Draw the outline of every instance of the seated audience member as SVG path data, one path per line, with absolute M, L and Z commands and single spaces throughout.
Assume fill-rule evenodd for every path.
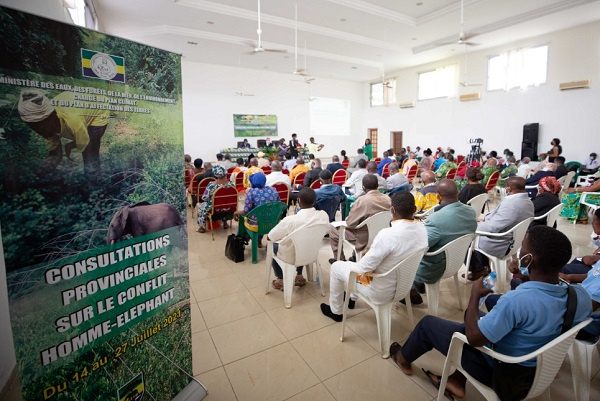
M 299 197 L 298 197 L 300 209 L 297 213 L 286 217 L 277 224 L 268 234 L 268 239 L 275 242 L 282 239 L 294 231 L 318 225 L 329 225 L 329 218 L 326 212 L 315 210 L 314 205 L 316 201 L 316 195 L 314 190 L 308 187 L 304 187 L 299 192 Z M 281 259 L 285 261 L 294 259 L 295 253 L 295 248 L 293 242 L 289 240 L 279 244 L 273 243 L 273 253 Z M 273 259 L 272 264 L 273 269 L 276 279 L 272 283 L 273 288 L 283 291 L 283 271 L 275 259 Z M 306 284 L 306 280 L 302 274 L 303 266 L 298 266 L 296 269 L 297 274 L 294 281 L 294 286 L 302 286 Z
M 216 156 L 217 161 L 213 164 L 218 165 L 222 165 L 224 160 L 224 157 L 222 153 L 217 153 Z
M 584 175 L 589 174 L 593 174 L 598 171 L 598 169 L 600 165 L 595 152 L 592 152 L 586 161 L 584 162 L 582 170 L 582 174 Z
M 409 171 L 412 166 L 417 165 L 416 154 L 413 152 L 409 152 L 409 157 L 404 165 L 402 169 L 402 173 L 407 176 Z M 401 164 L 398 165 L 402 166 Z
M 561 271 L 562 273 L 561 277 L 570 282 L 575 283 L 584 281 L 588 273 L 592 267 L 596 268 L 600 266 L 600 209 L 597 209 L 593 214 L 591 240 L 596 248 L 592 255 L 588 255 L 576 258 L 568 264 L 563 267 Z M 600 268 L 597 274 L 600 276 Z
M 516 175 L 517 176 L 526 179 L 528 178 L 532 170 L 530 165 L 529 164 L 531 160 L 529 157 L 524 157 L 520 162 Z
M 507 179 L 512 176 L 516 176 L 518 169 L 515 164 L 516 160 L 513 156 L 509 156 L 506 161 L 505 166 L 500 173 L 500 177 L 496 185 L 503 188 L 507 185 L 506 184 Z
M 446 156 L 446 162 L 445 162 L 437 168 L 436 173 L 436 180 L 441 180 L 441 179 L 446 177 L 447 173 L 452 169 L 456 169 L 457 167 L 456 163 L 454 163 L 454 157 L 452 154 L 448 153 Z
M 234 220 L 239 221 L 239 216 L 248 214 L 253 209 L 264 204 L 272 202 L 280 202 L 280 198 L 278 192 L 272 187 L 265 186 L 266 182 L 266 177 L 262 171 L 249 175 L 249 181 L 251 186 L 246 193 L 246 198 L 243 210 L 239 211 L 239 210 L 234 213 Z M 262 247 L 262 236 L 259 236 L 259 240 L 258 247 Z M 257 222 L 245 221 L 250 225 L 257 225 Z
M 386 190 L 387 186 L 387 182 L 381 175 L 377 174 L 377 165 L 374 161 L 370 161 L 367 165 L 367 170 L 368 174 L 372 174 L 375 175 L 378 181 L 378 189 L 381 190 Z
M 254 157 L 255 159 L 255 155 L 252 153 L 250 153 L 247 158 L 246 165 L 246 167 L 250 167 L 251 163 L 250 162 Z
M 424 155 L 420 162 L 418 171 L 419 177 L 423 171 L 428 171 L 433 169 L 433 165 L 434 161 L 432 154 L 432 150 L 428 148 L 423 151 L 423 155 Z
M 286 184 L 291 189 L 291 184 L 290 177 L 287 175 L 282 173 L 282 165 L 278 160 L 274 160 L 271 165 L 272 172 L 266 177 L 266 186 L 272 186 L 277 183 L 282 183 Z
M 526 186 L 536 186 L 543 177 L 554 176 L 555 165 L 552 163 L 548 163 L 543 169 L 538 171 L 531 176 L 526 180 Z M 537 189 L 528 189 L 528 192 L 531 197 L 534 197 L 537 193 Z
M 494 150 L 492 150 L 489 154 L 489 156 L 488 161 L 491 158 L 495 159 L 496 161 L 495 165 L 497 166 L 498 164 L 498 155 L 496 151 Z
M 212 168 L 213 175 L 216 179 L 208 184 L 202 196 L 203 203 L 198 204 L 198 216 L 197 220 L 198 226 L 197 232 L 203 233 L 206 232 L 207 222 L 207 216 L 213 205 L 213 196 L 216 190 L 222 187 L 231 186 L 231 182 L 227 178 L 227 170 L 221 165 L 214 165 Z M 223 224 L 223 229 L 229 228 L 226 218 L 222 218 Z
M 285 153 L 285 161 L 283 167 L 288 170 L 291 171 L 296 164 L 297 160 L 296 158 L 292 158 L 292 155 L 289 153 Z
M 245 188 L 251 188 L 251 182 L 249 181 L 249 177 L 256 173 L 263 173 L 262 169 L 258 167 L 258 160 L 255 158 L 251 158 L 249 161 L 249 165 L 247 169 L 244 173 L 244 175 L 243 184 Z
M 257 155 L 258 157 L 258 167 L 262 168 L 261 169 L 270 165 L 270 162 L 268 158 L 265 158 L 265 153 L 261 151 L 259 151 Z
M 322 170 L 319 174 L 319 178 L 322 184 L 320 188 L 316 190 L 317 202 L 325 198 L 336 196 L 340 197 L 341 201 L 345 202 L 347 198 L 342 189 L 341 186 L 332 184 L 332 173 L 328 170 Z
M 566 218 L 571 222 L 576 222 L 586 224 L 587 222 L 587 209 L 580 204 L 582 193 L 587 192 L 596 192 L 600 191 L 600 180 L 597 180 L 589 186 L 585 187 L 570 188 L 566 189 L 565 194 L 561 201 L 564 205 L 559 215 Z M 591 194 L 586 197 L 586 201 L 596 205 L 600 205 L 600 194 Z
M 222 166 L 227 170 L 231 169 L 236 167 L 236 163 L 233 163 L 231 159 L 231 155 L 228 153 L 224 155 L 224 159 L 222 163 Z
M 191 156 L 189 154 L 185 154 L 184 157 L 184 168 L 187 170 L 194 169 L 194 165 L 193 165 Z
M 322 170 L 322 164 L 320 159 L 317 158 L 312 161 L 312 168 L 306 173 L 303 185 L 305 187 L 310 187 L 311 184 L 315 181 L 319 179 L 319 174 Z
M 438 194 L 441 198 L 440 204 L 436 208 L 436 212 L 426 219 L 425 224 L 428 236 L 428 252 L 436 251 L 462 235 L 475 233 L 477 223 L 474 209 L 458 201 L 458 191 L 455 182 L 449 179 L 442 179 L 437 185 Z M 418 287 L 422 287 L 422 283 L 432 284 L 436 282 L 443 276 L 446 266 L 445 252 L 434 256 L 424 256 L 420 263 L 415 279 Z M 414 288 L 411 292 L 411 303 L 419 304 L 424 301 Z
M 482 181 L 482 185 L 486 186 L 488 181 L 490 177 L 494 172 L 498 171 L 497 163 L 497 159 L 490 157 L 487 161 L 485 165 L 482 169 L 481 172 L 483 173 L 484 177 Z
M 359 292 L 366 295 L 376 304 L 383 304 L 389 302 L 393 299 L 396 289 L 396 274 L 390 274 L 373 280 L 369 274 L 381 274 L 390 270 L 406 257 L 427 247 L 427 234 L 424 225 L 413 220 L 415 210 L 413 194 L 401 192 L 394 195 L 391 200 L 392 204 L 391 210 L 393 215 L 391 226 L 380 231 L 375 238 L 371 247 L 358 263 L 353 262 L 337 261 L 331 265 L 329 305 L 321 303 L 321 310 L 323 314 L 337 322 L 342 321 L 344 291 L 351 270 L 359 271 L 361 284 L 357 287 Z M 371 180 L 374 187 L 374 181 L 366 175 L 365 180 Z M 365 194 L 361 199 L 369 195 Z M 374 190 L 369 192 L 378 192 Z
M 346 170 L 350 173 L 354 172 L 355 171 L 359 168 L 358 165 L 359 160 L 365 160 L 365 164 L 369 161 L 364 153 L 364 149 L 360 148 L 358 149 L 357 150 L 357 156 L 354 157 L 350 163 L 349 168 Z
M 388 193 L 389 193 L 395 190 L 399 190 L 406 189 L 406 191 L 411 191 L 412 187 L 409 183 L 405 175 L 399 172 L 399 164 L 394 162 L 389 165 L 389 172 L 390 176 L 386 179 L 387 183 L 387 189 Z
M 477 230 L 493 233 L 505 232 L 524 220 L 530 217 L 534 217 L 534 207 L 525 190 L 525 180 L 520 177 L 512 177 L 508 179 L 506 190 L 507 195 L 496 208 L 485 216 L 483 221 L 478 224 Z M 512 244 L 512 235 L 497 237 L 491 237 L 481 236 L 479 239 L 479 249 L 490 255 L 497 257 L 504 257 L 509 251 Z M 490 271 L 488 258 L 477 250 L 474 250 L 471 258 L 470 272 L 468 275 L 468 280 L 476 280 L 480 277 L 486 276 Z
M 437 188 L 435 180 L 435 176 L 434 172 L 430 171 L 424 171 L 421 175 L 421 179 L 424 185 L 424 187 L 418 190 L 415 197 L 415 204 L 418 212 L 424 211 L 436 206 L 439 202 L 437 195 Z
M 551 209 L 560 204 L 560 201 L 557 195 L 559 194 L 562 188 L 560 184 L 555 177 L 544 177 L 539 181 L 538 186 L 537 195 L 532 200 L 534 207 L 534 213 L 535 217 L 542 216 L 551 210 Z M 531 224 L 532 226 L 537 225 L 547 225 L 547 218 L 539 220 L 534 220 Z
M 564 164 L 565 164 L 566 159 L 562 156 L 557 156 L 554 161 L 555 168 L 554 172 L 554 176 L 557 180 L 564 176 L 565 176 L 569 173 L 568 172 Z M 566 183 L 567 185 L 570 183 Z
M 487 193 L 485 186 L 481 183 L 484 176 L 479 167 L 471 167 L 467 169 L 467 170 L 465 175 L 467 179 L 467 183 L 462 189 L 458 197 L 459 201 L 465 204 L 473 198 L 478 195 Z
M 368 174 L 367 168 L 367 161 L 364 159 L 360 159 L 357 165 L 359 169 L 356 169 L 342 186 L 344 188 L 346 188 L 348 194 L 354 197 L 358 197 L 363 194 L 362 184 L 362 180 L 364 176 Z
M 296 164 L 292 169 L 290 172 L 290 179 L 293 185 L 295 177 L 302 173 L 306 173 L 311 169 L 304 162 L 304 160 L 302 156 L 298 156 L 296 159 Z
M 439 150 L 437 154 L 437 158 L 433 163 L 433 171 L 436 172 L 443 164 L 447 162 L 447 160 L 443 151 Z
M 404 160 L 408 160 L 408 157 L 407 152 L 405 148 L 402 148 L 400 151 L 399 155 L 396 156 L 396 161 L 400 167 L 401 166 L 402 166 L 404 162 Z
M 384 166 L 387 164 L 394 162 L 394 160 L 393 159 L 389 157 L 389 155 L 388 151 L 384 151 L 383 154 L 383 158 L 377 166 L 377 174 L 381 176 L 382 176 Z
M 447 354 L 453 334 L 457 332 L 465 334 L 470 346 L 464 346 L 462 353 L 462 366 L 474 379 L 494 389 L 500 399 L 513 400 L 523 399 L 529 391 L 536 373 L 535 359 L 500 369 L 499 362 L 492 360 L 473 347 L 488 346 L 498 352 L 510 356 L 521 356 L 537 350 L 560 335 L 567 306 L 567 286 L 559 282 L 559 271 L 571 255 L 571 245 L 568 238 L 561 232 L 546 226 L 539 226 L 531 229 L 525 237 L 521 248 L 522 264 L 527 263 L 530 280 L 502 296 L 499 303 L 487 314 L 480 318 L 479 300 L 492 291 L 483 286 L 483 279 L 474 282 L 463 324 L 427 315 L 420 321 L 402 347 L 396 341 L 390 345 L 390 355 L 405 375 L 412 375 L 412 362 L 434 348 L 443 354 Z M 585 290 L 579 286 L 572 286 L 577 295 L 577 305 L 573 321 L 574 326 L 589 317 L 592 310 L 592 302 Z M 445 390 L 454 397 L 461 398 L 465 396 L 466 377 L 458 370 L 449 376 Z M 429 380 L 436 386 L 441 381 L 439 376 L 426 370 Z
M 194 160 L 193 165 L 194 175 L 196 174 L 203 173 L 204 171 L 203 164 L 203 160 L 200 158 L 198 158 Z
M 368 241 L 369 236 L 367 227 L 355 228 L 368 218 L 377 213 L 390 210 L 391 204 L 390 197 L 378 191 L 376 175 L 368 174 L 364 174 L 362 181 L 362 191 L 365 193 L 355 201 L 346 220 L 346 229 L 345 238 L 350 242 L 354 244 L 358 252 L 364 250 Z M 329 263 L 336 262 L 339 244 L 339 228 L 330 227 L 330 242 L 334 256 L 334 258 L 329 259 Z M 345 260 L 342 247 L 341 259 Z
M 236 178 L 238 173 L 242 172 L 242 173 L 246 171 L 247 167 L 244 166 L 244 162 L 243 158 L 237 158 L 236 161 L 236 165 L 234 169 L 230 178 L 230 179 L 234 184 L 236 180 Z
M 534 173 L 536 172 L 544 169 L 548 163 L 549 163 L 548 158 L 546 153 L 542 153 L 538 156 L 539 162 L 537 166 L 533 171 Z
M 346 151 L 345 150 L 341 150 L 340 154 L 342 157 L 342 161 L 346 161 L 349 160 L 349 159 L 346 154 Z
M 204 165 L 204 172 L 200 173 L 200 174 L 195 176 L 194 179 L 198 185 L 204 178 L 208 178 L 210 177 L 214 178 L 213 170 L 212 169 L 213 165 L 209 162 L 205 162 Z
M 328 164 L 326 168 L 326 170 L 330 171 L 332 175 L 338 170 L 342 169 L 345 170 L 344 166 L 340 163 L 339 157 L 337 155 L 333 155 L 332 158 L 332 163 Z

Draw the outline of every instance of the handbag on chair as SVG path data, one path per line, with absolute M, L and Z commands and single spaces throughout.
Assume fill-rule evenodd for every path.
M 227 239 L 225 251 L 225 256 L 236 263 L 244 261 L 244 241 L 242 237 L 234 234 L 230 234 Z

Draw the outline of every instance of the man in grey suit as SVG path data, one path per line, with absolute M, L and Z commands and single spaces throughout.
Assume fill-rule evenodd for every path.
M 506 185 L 507 195 L 502 201 L 497 208 L 485 216 L 484 220 L 478 224 L 478 230 L 494 233 L 504 232 L 512 228 L 520 222 L 530 217 L 534 217 L 534 207 L 525 190 L 525 179 L 515 176 L 509 178 Z M 506 255 L 511 247 L 512 235 L 498 237 L 481 237 L 479 240 L 479 249 L 493 256 L 502 257 Z M 489 271 L 489 261 L 486 256 L 475 250 L 472 256 L 468 278 L 470 280 L 476 280 L 480 277 L 487 275 Z
M 474 233 L 477 228 L 476 214 L 473 208 L 458 201 L 458 191 L 454 180 L 442 179 L 437 185 L 438 196 L 441 200 L 434 213 L 425 220 L 428 237 L 429 252 L 436 251 L 462 235 Z M 432 284 L 436 282 L 443 276 L 446 266 L 445 254 L 443 252 L 434 256 L 425 256 L 421 261 L 415 277 L 415 286 L 420 289 L 424 287 L 422 283 Z M 411 303 L 416 304 L 422 303 L 422 298 L 414 288 L 411 292 Z

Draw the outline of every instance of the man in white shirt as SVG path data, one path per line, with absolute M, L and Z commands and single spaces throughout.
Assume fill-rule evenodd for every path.
M 358 166 L 358 169 L 352 173 L 350 177 L 347 180 L 342 186 L 343 188 L 347 189 L 346 193 L 355 197 L 361 196 L 364 192 L 362 186 L 362 179 L 368 172 L 366 168 L 368 162 L 364 159 L 359 159 L 357 166 Z
M 231 155 L 227 153 L 227 154 L 224 155 L 224 159 L 221 165 L 228 170 L 228 169 L 237 167 L 236 166 L 236 163 L 233 163 L 231 159 Z
M 584 166 L 582 172 L 586 174 L 592 174 L 596 172 L 600 166 L 600 164 L 597 158 L 597 154 L 594 152 L 592 152 L 587 160 L 585 161 Z
M 303 187 L 299 192 L 299 202 L 300 210 L 295 214 L 286 217 L 277 224 L 268 234 L 268 239 L 275 242 L 281 240 L 292 232 L 304 228 L 322 224 L 329 226 L 329 217 L 325 211 L 318 211 L 313 207 L 316 201 L 316 194 L 314 190 L 308 187 Z M 280 244 L 273 243 L 273 252 L 281 259 L 285 261 L 294 259 L 295 251 L 294 244 L 290 241 L 285 241 Z M 283 290 L 283 273 L 281 268 L 274 259 L 272 265 L 276 279 L 272 283 L 274 289 Z M 307 283 L 302 274 L 303 265 L 297 268 L 297 274 L 294 282 L 296 286 L 302 286 Z
M 409 182 L 405 175 L 399 172 L 399 168 L 398 164 L 394 162 L 389 165 L 389 172 L 390 176 L 386 179 L 387 183 L 387 191 L 390 192 L 399 187 L 404 186 L 408 186 Z M 410 188 L 406 188 L 409 190 L 410 192 Z
M 258 157 L 258 167 L 261 168 L 271 165 L 269 159 L 265 158 L 265 153 L 261 151 L 259 151 L 257 155 Z
M 517 171 L 516 176 L 526 179 L 528 178 L 531 172 L 531 167 L 529 163 L 531 159 L 528 157 L 524 157 L 521 161 L 520 163 Z
M 358 164 L 360 160 L 364 160 L 366 164 L 369 161 L 362 148 L 358 148 L 360 149 L 357 149 L 357 156 L 354 157 L 352 161 L 351 161 L 347 170 L 348 173 L 351 173 L 355 171 L 359 168 Z
M 282 171 L 282 165 L 278 160 L 274 160 L 271 165 L 272 172 L 266 176 L 266 182 L 265 186 L 272 186 L 277 183 L 282 183 L 286 184 L 291 189 L 291 183 L 289 175 L 283 174 Z
M 322 313 L 337 322 L 342 321 L 344 291 L 351 269 L 359 272 L 363 275 L 370 273 L 381 274 L 390 270 L 404 258 L 419 250 L 426 249 L 428 244 L 427 233 L 424 225 L 412 219 L 416 209 L 413 194 L 401 192 L 393 196 L 391 211 L 393 215 L 392 226 L 382 230 L 377 234 L 371 247 L 358 263 L 352 262 L 338 261 L 332 264 L 330 272 L 330 290 L 329 305 L 322 303 L 321 308 Z M 367 282 L 367 285 L 362 284 L 358 286 L 358 291 L 367 296 L 375 303 L 380 304 L 386 303 L 393 299 L 396 289 L 396 274 L 390 274 L 370 281 L 368 276 L 362 277 L 361 282 Z
M 288 170 L 291 171 L 296 164 L 296 158 L 292 158 L 291 154 L 287 152 L 285 156 L 286 160 L 284 163 L 283 167 Z

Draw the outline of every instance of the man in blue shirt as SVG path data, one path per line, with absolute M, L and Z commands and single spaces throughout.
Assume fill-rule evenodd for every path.
M 340 185 L 332 185 L 332 173 L 328 170 L 322 170 L 319 174 L 319 179 L 321 180 L 322 186 L 315 191 L 317 196 L 316 201 L 318 202 L 326 198 L 335 196 L 339 196 L 342 202 L 345 202 L 347 198 Z
M 326 168 L 328 170 L 333 174 L 338 170 L 343 169 L 345 169 L 343 165 L 339 162 L 339 158 L 337 155 L 333 155 L 335 156 L 332 156 L 332 163 L 328 164 Z
M 388 151 L 384 151 L 383 154 L 383 158 L 377 167 L 377 174 L 381 176 L 382 176 L 383 169 L 385 165 L 391 163 L 395 161 L 389 157 L 389 155 Z
M 537 226 L 530 229 L 522 242 L 520 264 L 528 269 L 530 280 L 502 296 L 492 310 L 480 319 L 479 299 L 492 291 L 483 286 L 483 278 L 474 282 L 465 316 L 465 324 L 428 316 L 422 319 L 403 346 L 393 342 L 390 348 L 390 355 L 405 374 L 412 374 L 411 363 L 433 348 L 447 355 L 453 332 L 465 333 L 470 345 L 463 349 L 462 366 L 473 378 L 492 388 L 492 374 L 497 363 L 473 347 L 491 346 L 500 353 L 511 356 L 522 356 L 540 348 L 560 335 L 567 304 L 567 286 L 559 281 L 560 268 L 569 260 L 572 251 L 570 241 L 563 233 L 546 226 Z M 535 376 L 535 359 L 512 366 L 511 386 L 494 386 L 501 399 L 523 399 L 528 392 Z M 577 296 L 577 306 L 572 325 L 577 324 L 589 317 L 592 311 L 590 297 L 581 286 L 572 286 Z M 448 379 L 446 391 L 459 398 L 465 397 L 466 377 L 457 370 Z M 441 378 L 430 372 L 426 372 L 430 381 L 435 385 Z

